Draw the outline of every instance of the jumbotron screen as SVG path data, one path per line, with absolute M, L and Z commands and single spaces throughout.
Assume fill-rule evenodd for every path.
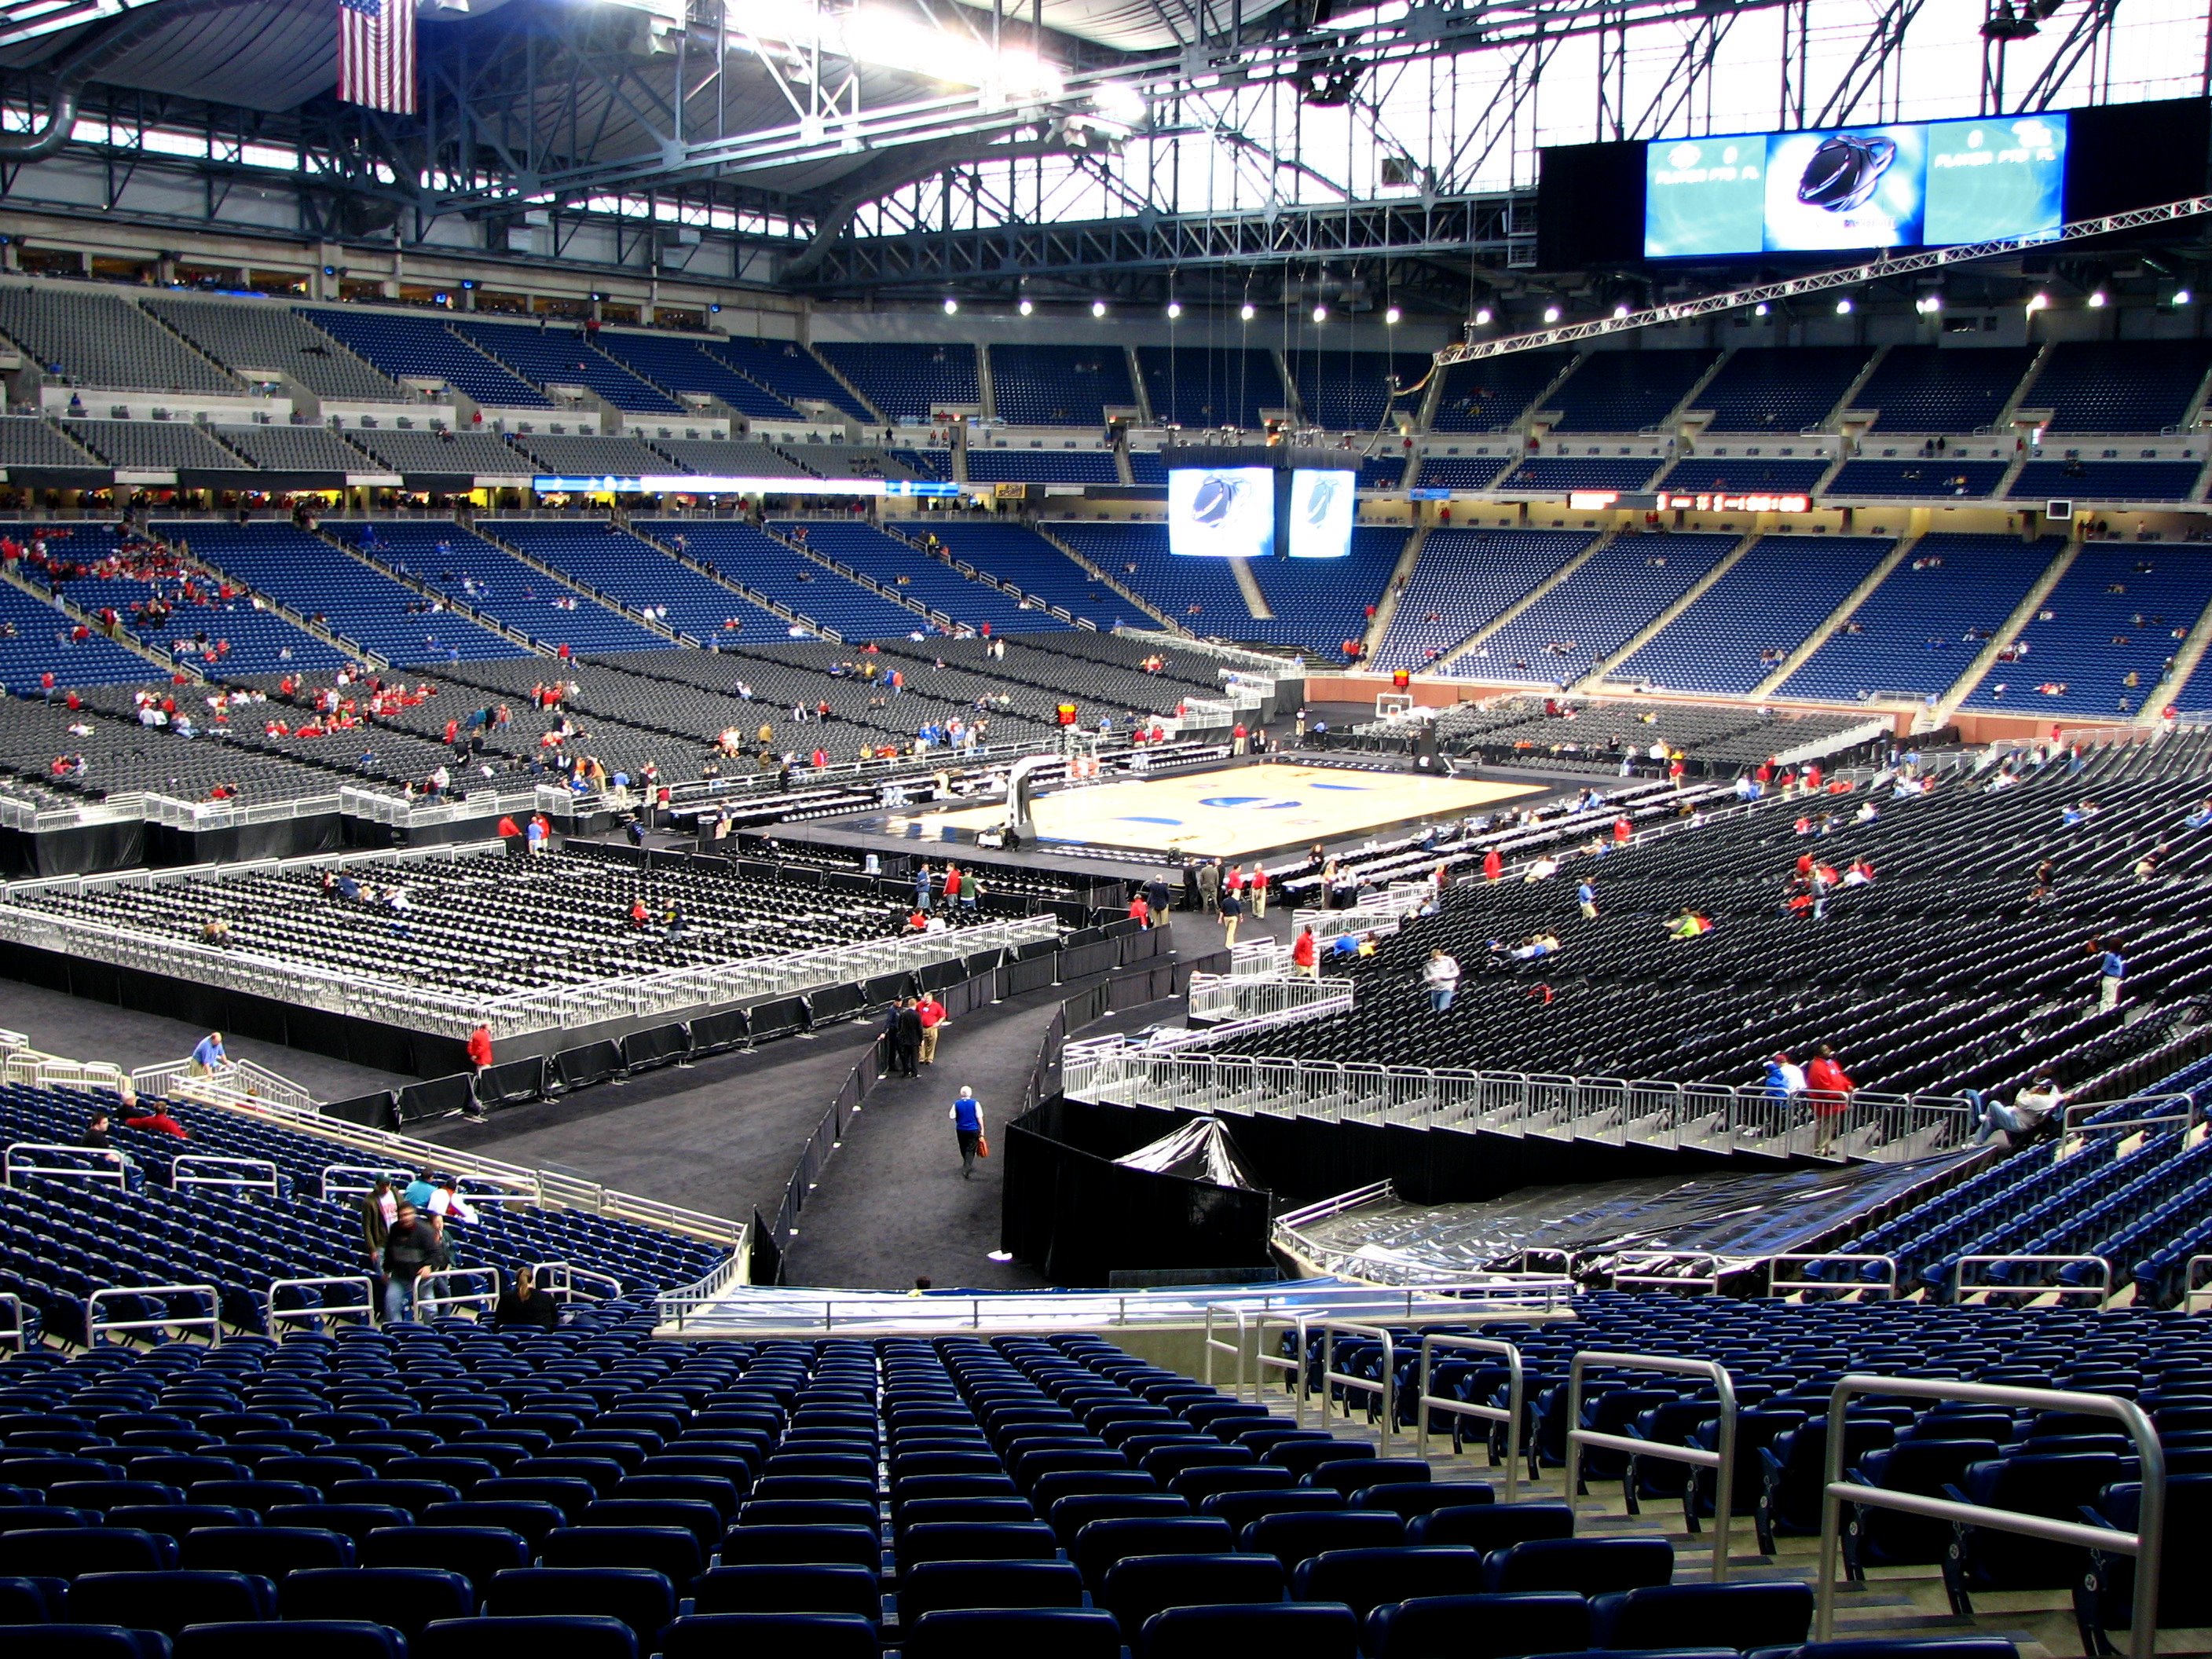
M 1287 551 L 1292 558 L 1335 558 L 1348 556 L 1354 519 L 1358 474 L 1351 470 L 1297 469 L 1292 471 L 1287 512 Z
M 1657 141 L 1646 145 L 1644 252 L 1652 258 L 1959 245 L 2056 232 L 2063 222 L 2068 118 L 2062 112 L 1937 122 Z
M 1169 471 L 1169 522 L 1170 550 L 1173 555 L 1263 559 L 1273 556 L 1275 538 L 1274 470 L 1264 467 L 1225 467 L 1222 468 L 1171 468 Z

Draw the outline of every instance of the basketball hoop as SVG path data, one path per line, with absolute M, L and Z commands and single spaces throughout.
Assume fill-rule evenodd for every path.
M 1376 718 L 1384 720 L 1398 720 L 1411 715 L 1414 708 L 1414 699 L 1409 692 L 1382 692 L 1376 696 L 1375 708 Z

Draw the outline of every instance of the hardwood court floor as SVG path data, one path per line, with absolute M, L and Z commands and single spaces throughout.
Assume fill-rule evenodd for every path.
M 1276 763 L 1224 771 L 1062 789 L 1036 799 L 1035 816 L 1042 841 L 1231 857 L 1343 838 L 1376 828 L 1430 817 L 1455 817 L 1546 790 L 1546 785 L 1500 783 Z M 969 830 L 990 828 L 1004 820 L 1003 805 L 937 814 L 936 821 Z

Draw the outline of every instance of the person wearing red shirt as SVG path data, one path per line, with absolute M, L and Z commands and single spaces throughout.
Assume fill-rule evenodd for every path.
M 1249 882 L 1249 895 L 1253 916 L 1256 921 L 1265 918 L 1268 886 L 1268 878 L 1264 867 L 1256 865 Z
M 1617 818 L 1613 826 L 1613 837 L 1616 844 L 1624 844 L 1630 841 L 1633 834 L 1633 827 L 1631 819 L 1625 814 Z
M 478 1073 L 488 1069 L 494 1064 L 492 1041 L 488 1026 L 480 1024 L 470 1032 L 466 1042 L 466 1055 L 473 1069 Z
M 924 1066 L 933 1065 L 939 1029 L 948 1019 L 945 1006 L 930 993 L 925 993 L 916 1005 L 916 1012 L 923 1027 L 920 1054 L 920 1063 Z
M 1127 913 L 1129 917 L 1139 921 L 1143 927 L 1149 928 L 1152 925 L 1149 907 L 1144 896 L 1139 892 L 1131 902 Z
M 1503 860 L 1499 850 L 1493 847 L 1486 853 L 1482 863 L 1482 869 L 1486 880 L 1495 882 L 1501 878 L 1503 869 Z
M 1293 965 L 1296 971 L 1309 977 L 1318 978 L 1317 946 L 1310 927 L 1301 928 L 1294 942 L 1291 953 Z
M 943 883 L 943 896 L 949 904 L 957 900 L 963 878 L 956 866 L 948 864 Z
M 1837 1061 L 1832 1046 L 1822 1043 L 1807 1070 L 1808 1097 L 1815 1116 L 1815 1152 L 1826 1152 L 1838 1131 L 1856 1085 Z

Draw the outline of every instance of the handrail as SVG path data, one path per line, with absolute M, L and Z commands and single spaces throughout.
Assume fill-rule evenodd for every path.
M 1571 1508 L 1581 1483 L 1582 1449 L 1592 1446 L 1624 1452 L 1632 1456 L 1679 1462 L 1716 1471 L 1713 1523 L 1711 1576 L 1714 1583 L 1726 1582 L 1729 1563 L 1729 1534 L 1732 1521 L 1737 1407 L 1732 1380 L 1726 1368 L 1711 1360 L 1584 1349 L 1575 1355 L 1570 1369 L 1565 1492 Z M 1718 1428 L 1715 1449 L 1632 1438 L 1581 1427 L 1584 1372 L 1593 1366 L 1710 1377 L 1719 1398 Z
M 1714 1252 L 1688 1249 L 1634 1249 L 1613 1252 L 1614 1262 L 1632 1267 L 1655 1267 L 1662 1262 L 1678 1261 L 1703 1262 L 1709 1267 L 1705 1273 L 1672 1275 L 1648 1273 L 1623 1273 L 1616 1269 L 1612 1275 L 1613 1286 L 1670 1287 L 1702 1286 L 1706 1294 L 1717 1293 L 1727 1259 Z
M 20 1296 L 13 1292 L 0 1291 L 0 1304 L 11 1310 L 13 1316 L 11 1331 L 0 1334 L 0 1341 L 11 1337 L 18 1354 L 29 1352 L 29 1334 L 26 1322 L 26 1308 Z
M 539 1288 L 556 1299 L 578 1299 L 603 1300 L 623 1296 L 625 1286 L 613 1276 L 575 1266 L 563 1260 L 534 1263 L 533 1271 Z M 609 1287 L 606 1296 L 586 1296 L 579 1280 Z
M 110 1332 L 207 1328 L 211 1346 L 220 1346 L 222 1339 L 221 1300 L 217 1287 L 206 1284 L 173 1284 L 145 1286 L 110 1286 L 94 1290 L 87 1298 L 87 1346 L 99 1346 L 104 1334 Z M 103 1299 L 126 1296 L 158 1297 L 177 1294 L 195 1294 L 204 1297 L 210 1311 L 207 1315 L 137 1321 L 109 1321 L 100 1317 Z
M 272 1337 L 281 1337 L 281 1322 L 359 1315 L 369 1324 L 376 1323 L 377 1310 L 374 1281 L 367 1275 L 341 1275 L 279 1279 L 269 1285 L 264 1316 L 264 1333 Z M 334 1306 L 323 1303 L 313 1307 L 281 1310 L 277 1307 L 277 1292 L 288 1289 L 320 1289 L 325 1286 L 359 1286 L 362 1298 L 358 1304 L 344 1304 Z
M 180 1154 L 172 1161 L 171 1186 L 179 1189 L 199 1185 L 260 1188 L 274 1195 L 283 1191 L 282 1178 L 276 1162 L 264 1158 L 206 1154 Z M 262 1174 L 230 1176 L 196 1173 L 201 1166 L 266 1172 Z
M 2204 1302 L 2212 1301 L 2212 1288 L 2200 1285 L 2197 1271 L 2201 1266 L 2212 1265 L 2212 1254 L 2201 1254 L 2191 1256 L 2185 1264 L 2185 1288 L 2184 1311 L 2190 1314 L 2199 1312 Z
M 13 1187 L 16 1174 L 82 1179 L 110 1180 L 127 1188 L 129 1165 L 114 1152 L 67 1144 L 20 1141 L 9 1144 L 0 1157 L 0 1186 Z M 19 1164 L 17 1152 L 70 1152 L 88 1158 L 105 1158 L 111 1167 L 97 1168 L 76 1165 L 51 1166 Z
M 374 1182 L 380 1178 L 401 1188 L 414 1179 L 415 1171 L 410 1169 L 353 1164 L 334 1164 L 325 1166 L 319 1176 L 320 1195 L 325 1198 L 365 1195 L 374 1191 Z M 334 1182 L 331 1178 L 334 1174 L 344 1176 L 365 1176 L 369 1178 L 357 1186 L 349 1181 Z
M 1322 1339 L 1322 1412 L 1326 1423 L 1331 1402 L 1330 1391 L 1332 1383 L 1378 1396 L 1381 1410 L 1378 1455 L 1389 1457 L 1395 1437 L 1395 1413 L 1394 1407 L 1395 1340 L 1387 1328 L 1357 1322 L 1323 1320 L 1316 1326 Z M 1379 1382 L 1337 1371 L 1334 1358 L 1336 1335 L 1339 1332 L 1380 1340 L 1383 1352 Z M 1350 1415 L 1347 1398 L 1345 1414 Z
M 2191 1125 L 2203 1119 L 2206 1113 L 2191 1094 L 2158 1097 L 2158 1103 L 2179 1103 L 2179 1110 L 2106 1122 L 2090 1121 L 2096 1115 L 2109 1110 L 2115 1103 L 2107 1101 L 2080 1103 L 2063 1108 L 2060 1127 L 2068 1136 L 2086 1131 L 2103 1132 L 2153 1127 L 2175 1124 Z
M 1421 1341 L 1419 1381 L 1416 1405 L 1416 1455 L 1425 1460 L 1430 1428 L 1429 1413 L 1431 1406 L 1443 1407 L 1460 1415 L 1505 1423 L 1506 1504 L 1517 1502 L 1519 1487 L 1519 1459 L 1525 1403 L 1525 1371 L 1517 1346 L 1500 1340 L 1425 1333 Z M 1504 1407 L 1434 1395 L 1431 1389 L 1434 1354 L 1439 1350 L 1498 1354 L 1505 1358 L 1509 1368 L 1508 1401 Z
M 419 1274 L 415 1281 L 414 1304 L 419 1316 L 427 1310 L 465 1306 L 481 1310 L 495 1307 L 500 1290 L 500 1276 L 497 1268 L 479 1267 L 430 1270 Z M 489 1286 L 487 1290 L 465 1291 L 452 1288 L 465 1281 Z
M 2095 1295 L 2100 1303 L 2111 1296 L 2112 1266 L 2105 1257 L 2083 1255 L 1995 1254 L 1961 1256 L 1954 1264 L 1953 1290 L 1954 1301 L 1972 1294 L 2036 1295 Z M 1986 1281 L 1967 1282 L 1968 1267 L 2005 1262 L 2068 1266 L 2094 1264 L 2099 1278 L 2096 1285 L 2009 1285 Z
M 1769 1273 L 1768 1296 L 1777 1297 L 1785 1292 L 1816 1290 L 1869 1291 L 1878 1288 L 1884 1290 L 1886 1299 L 1895 1300 L 1899 1295 L 1899 1269 L 1898 1260 L 1893 1255 L 1819 1252 L 1778 1255 L 1766 1259 Z M 1862 1280 L 1855 1284 L 1815 1279 L 1789 1280 L 1772 1277 L 1776 1269 L 1784 1264 L 1813 1264 L 1825 1262 L 1881 1264 L 1887 1270 L 1884 1279 L 1877 1283 Z
M 2103 1395 L 1929 1378 L 1905 1378 L 1853 1372 L 1838 1380 L 1832 1395 L 1826 1419 L 1826 1456 L 1814 1638 L 1819 1642 L 1832 1639 L 1835 1607 L 1836 1570 L 1843 1504 L 1887 1509 L 1934 1520 L 1972 1525 L 2056 1543 L 2075 1545 L 2136 1558 L 2130 1659 L 2154 1659 L 2167 1476 L 2165 1453 L 2151 1422 L 2134 1401 Z M 2117 1419 L 2136 1443 L 2141 1489 L 2136 1531 L 2132 1533 L 1895 1490 L 1845 1483 L 1843 1478 L 1846 1404 L 1853 1395 L 1872 1394 L 1951 1402 L 1979 1403 L 2037 1411 L 2064 1411 Z

